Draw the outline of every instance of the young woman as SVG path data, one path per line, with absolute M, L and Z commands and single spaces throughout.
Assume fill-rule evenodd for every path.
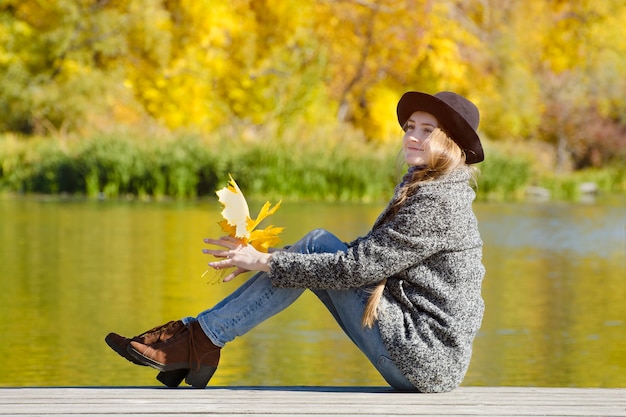
M 481 323 L 484 307 L 481 292 L 484 269 L 482 263 L 482 244 L 472 206 L 475 194 L 470 185 L 474 173 L 469 165 L 483 160 L 482 146 L 476 131 L 479 119 L 478 109 L 464 97 L 449 91 L 433 95 L 417 92 L 406 92 L 397 105 L 398 120 L 405 132 L 402 147 L 405 161 L 409 168 L 390 203 L 381 214 L 368 234 L 346 244 L 324 230 L 314 230 L 288 249 L 262 253 L 229 237 L 204 240 L 211 248 L 203 251 L 218 258 L 209 265 L 216 269 L 235 268 L 226 281 L 245 271 L 260 271 L 238 289 L 213 308 L 192 317 L 170 322 L 130 339 L 111 333 L 105 338 L 110 347 L 131 362 L 159 369 L 158 379 L 168 386 L 177 386 L 184 380 L 196 388 L 204 388 L 218 365 L 221 347 L 290 305 L 307 289 L 312 290 L 325 305 L 351 340 L 359 347 L 392 388 L 406 391 L 443 392 L 452 390 L 461 383 L 470 362 L 473 341 Z

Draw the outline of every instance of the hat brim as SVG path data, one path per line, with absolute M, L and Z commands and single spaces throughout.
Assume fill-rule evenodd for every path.
M 443 101 L 434 96 L 425 93 L 417 92 L 408 92 L 403 95 L 398 103 L 397 110 L 398 121 L 402 127 L 413 113 L 417 111 L 421 111 L 429 113 L 436 117 L 441 124 L 443 128 L 451 137 L 464 151 L 466 156 L 466 163 L 471 164 L 480 162 L 484 160 L 484 152 L 478 135 L 476 131 L 477 126 L 473 127 L 455 110 Z

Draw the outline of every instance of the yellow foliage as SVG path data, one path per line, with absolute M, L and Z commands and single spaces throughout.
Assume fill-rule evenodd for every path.
M 400 96 L 396 90 L 383 86 L 378 85 L 371 88 L 366 92 L 366 96 L 368 105 L 367 109 L 367 113 L 363 118 L 361 123 L 366 132 L 368 138 L 373 141 L 382 143 L 397 140 L 401 137 L 401 130 L 398 124 L 395 109 Z
M 217 191 L 219 201 L 224 207 L 221 213 L 223 220 L 218 223 L 225 233 L 240 240 L 245 244 L 250 244 L 258 250 L 264 252 L 268 252 L 269 248 L 281 242 L 278 236 L 283 230 L 281 227 L 269 226 L 264 229 L 257 229 L 260 223 L 269 216 L 275 213 L 281 205 L 280 201 L 272 208 L 270 203 L 266 202 L 255 219 L 250 218 L 248 205 L 244 196 L 237 184 L 231 176 L 227 187 Z
M 145 123 L 149 118 L 170 129 L 188 128 L 209 134 L 226 125 L 254 129 L 259 125 L 273 125 L 279 131 L 302 122 L 315 126 L 346 122 L 364 132 L 369 140 L 383 141 L 396 133 L 394 109 L 397 98 L 406 90 L 436 91 L 451 90 L 467 95 L 478 103 L 484 116 L 481 125 L 494 137 L 531 136 L 541 122 L 549 84 L 554 77 L 569 77 L 577 92 L 555 89 L 561 103 L 574 99 L 576 105 L 597 107 L 607 117 L 621 120 L 626 106 L 622 92 L 626 86 L 626 43 L 623 35 L 626 7 L 623 0 L 581 1 L 472 0 L 460 1 L 402 0 L 356 1 L 304 0 L 115 0 L 95 2 L 91 0 L 3 0 L 1 8 L 3 20 L 0 29 L 0 110 L 0 127 L 15 131 L 41 122 L 74 130 L 93 127 L 90 120 L 113 118 L 101 124 Z M 110 106 L 104 111 L 96 106 L 104 102 Z

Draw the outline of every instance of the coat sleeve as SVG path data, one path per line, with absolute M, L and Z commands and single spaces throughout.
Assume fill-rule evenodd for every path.
M 270 275 L 273 285 L 280 287 L 294 287 L 336 289 L 354 288 L 373 284 L 407 269 L 446 247 L 450 221 L 449 215 L 451 208 L 445 198 L 447 193 L 435 193 L 426 191 L 417 193 L 409 199 L 392 220 L 377 225 L 365 236 L 350 243 L 346 251 L 334 253 L 306 254 L 286 252 L 274 253 L 270 262 Z

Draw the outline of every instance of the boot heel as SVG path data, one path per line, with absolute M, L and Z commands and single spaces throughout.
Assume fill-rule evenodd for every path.
M 202 366 L 196 370 L 190 370 L 186 378 L 186 382 L 194 388 L 204 389 L 213 375 L 217 368 L 210 366 Z
M 158 380 L 166 386 L 170 388 L 174 388 L 178 387 L 188 374 L 190 369 L 177 369 L 179 370 L 167 371 L 160 371 L 156 378 Z

